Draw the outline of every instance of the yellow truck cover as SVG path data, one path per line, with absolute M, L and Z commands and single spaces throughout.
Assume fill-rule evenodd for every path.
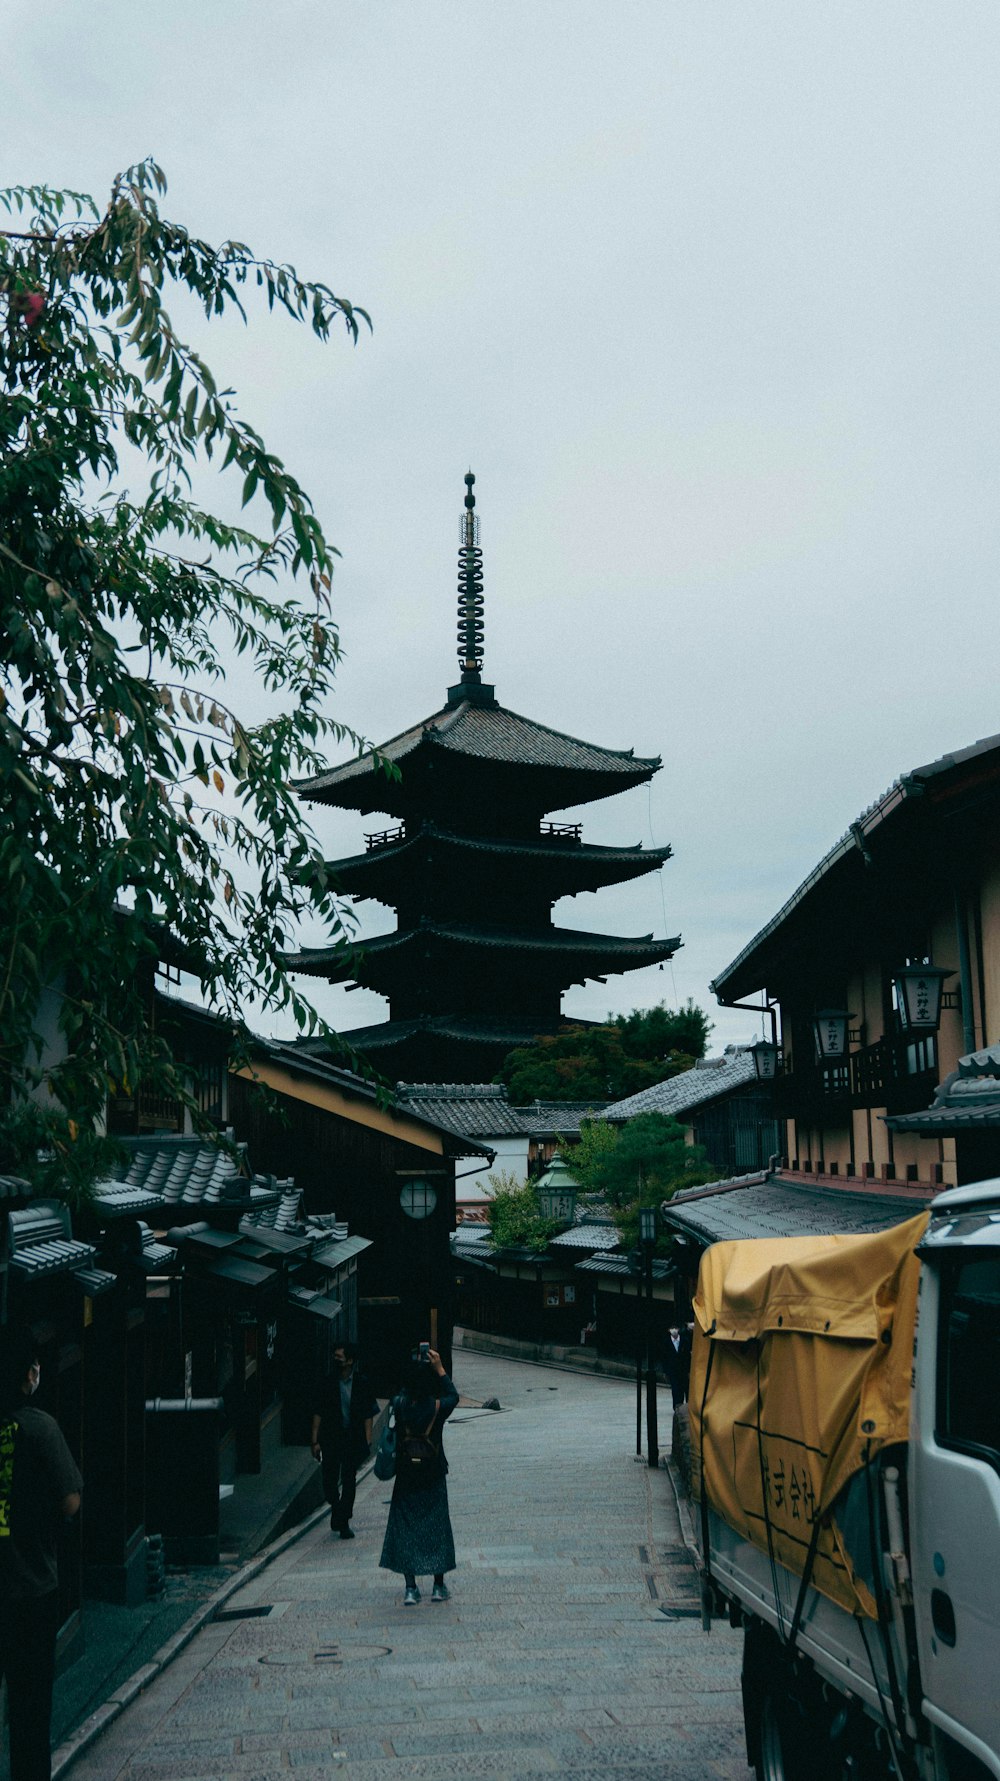
M 712 1245 L 702 1257 L 696 1298 L 690 1393 L 693 1496 L 707 1501 L 739 1535 L 801 1576 L 815 1538 L 812 1583 L 849 1612 L 876 1618 L 876 1603 L 853 1563 L 834 1511 L 836 1500 L 848 1481 L 882 1448 L 908 1439 L 911 1376 L 920 1265 L 915 1252 L 929 1221 L 926 1213 L 877 1234 L 727 1241 Z

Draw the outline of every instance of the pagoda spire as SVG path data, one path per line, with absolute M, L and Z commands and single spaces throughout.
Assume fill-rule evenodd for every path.
M 467 701 L 475 704 L 494 704 L 494 689 L 481 681 L 484 652 L 484 605 L 482 551 L 480 547 L 480 526 L 473 489 L 476 479 L 471 470 L 465 475 L 466 492 L 460 524 L 460 544 L 458 560 L 458 658 L 462 677 L 458 685 L 449 689 L 449 705 Z

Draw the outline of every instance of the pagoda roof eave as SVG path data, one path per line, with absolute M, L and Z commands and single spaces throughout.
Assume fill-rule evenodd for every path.
M 286 968 L 295 973 L 371 983 L 371 966 L 381 963 L 403 965 L 408 954 L 436 940 L 450 951 L 459 946 L 473 951 L 531 955 L 583 969 L 588 977 L 612 974 L 670 959 L 682 943 L 679 936 L 656 942 L 651 935 L 623 937 L 555 927 L 539 932 L 466 927 L 441 923 L 423 923 L 419 927 L 373 936 L 348 953 L 341 947 L 310 949 L 285 957 Z
M 556 808 L 625 790 L 650 778 L 661 767 L 660 757 L 635 757 L 633 750 L 614 750 L 586 742 L 499 706 L 464 702 L 444 708 L 354 760 L 294 784 L 294 789 L 307 800 L 368 810 L 395 810 L 399 801 L 399 782 L 392 777 L 392 768 L 416 755 L 436 751 L 501 771 L 527 771 L 554 782 L 550 795 L 564 800 L 546 806 Z
M 555 867 L 554 875 L 570 884 L 611 883 L 659 869 L 673 855 L 670 844 L 646 849 L 640 843 L 626 847 L 608 847 L 544 837 L 529 842 L 460 835 L 427 822 L 415 834 L 353 856 L 326 862 L 326 867 L 347 894 L 352 893 L 352 880 L 363 886 L 379 882 L 417 856 L 422 847 L 431 846 L 463 853 L 477 853 L 540 867 L 543 871 Z M 375 889 L 363 893 L 378 897 Z
M 491 1046 L 502 1044 L 508 1049 L 558 1032 L 567 1026 L 590 1025 L 597 1023 L 568 1020 L 566 1016 L 490 1020 L 473 1016 L 428 1015 L 383 1022 L 345 1032 L 342 1037 L 356 1049 L 361 1051 L 388 1049 L 406 1043 L 413 1038 L 428 1036 L 464 1044 Z

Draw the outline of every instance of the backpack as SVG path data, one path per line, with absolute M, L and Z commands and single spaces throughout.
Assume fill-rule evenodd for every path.
M 406 1464 L 408 1468 L 430 1474 L 440 1459 L 440 1447 L 430 1439 L 430 1433 L 437 1418 L 439 1407 L 436 1402 L 432 1417 L 423 1434 L 401 1432 L 397 1444 L 398 1455 Z

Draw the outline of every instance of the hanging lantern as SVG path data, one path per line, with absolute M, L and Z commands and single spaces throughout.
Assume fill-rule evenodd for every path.
M 835 1009 L 817 1010 L 812 1020 L 818 1059 L 821 1063 L 840 1060 L 848 1054 L 848 1024 L 852 1016 L 848 1011 Z
M 753 1057 L 756 1076 L 759 1081 L 772 1081 L 777 1074 L 778 1056 L 777 1045 L 760 1038 L 749 1048 Z
M 943 982 L 954 973 L 926 962 L 908 963 L 894 978 L 895 1001 L 902 1029 L 907 1032 L 929 1032 L 938 1030 L 940 1022 Z

